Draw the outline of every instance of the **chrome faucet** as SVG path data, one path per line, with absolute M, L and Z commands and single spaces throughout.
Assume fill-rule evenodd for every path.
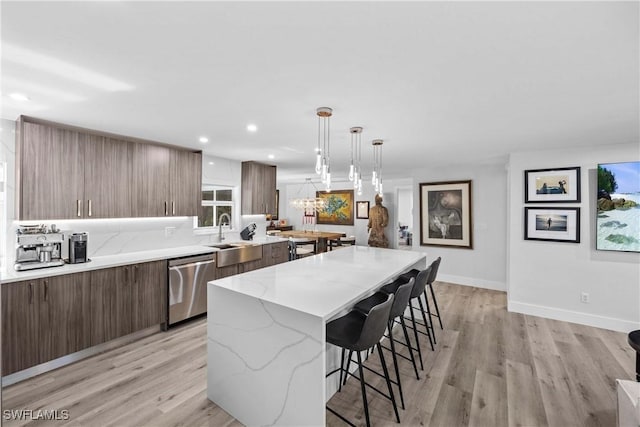
M 221 243 L 224 239 L 224 236 L 222 232 L 223 218 L 227 218 L 228 223 L 230 230 L 231 228 L 231 220 L 230 216 L 226 213 L 222 213 L 219 218 L 218 220 L 219 224 L 219 240 Z

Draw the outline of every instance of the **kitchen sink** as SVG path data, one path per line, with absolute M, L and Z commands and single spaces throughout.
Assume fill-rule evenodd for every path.
M 223 267 L 246 262 L 259 260 L 263 257 L 262 249 L 262 245 L 258 245 L 249 243 L 230 243 L 226 244 L 208 245 L 211 247 L 220 249 L 217 253 L 217 267 Z

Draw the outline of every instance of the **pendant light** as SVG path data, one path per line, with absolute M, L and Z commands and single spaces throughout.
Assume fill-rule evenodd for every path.
M 318 145 L 316 151 L 316 165 L 315 169 L 316 173 L 320 175 L 322 183 L 326 185 L 326 191 L 331 191 L 331 179 L 330 156 L 330 118 L 332 115 L 332 109 L 328 107 L 317 107 L 318 125 Z
M 351 139 L 351 162 L 349 172 L 349 179 L 353 184 L 354 189 L 357 190 L 357 195 L 362 195 L 361 150 L 361 136 L 363 128 L 361 127 L 350 127 Z
M 379 139 L 372 140 L 374 159 L 372 178 L 372 184 L 374 187 L 375 191 L 378 195 L 382 196 L 383 191 L 382 176 L 382 148 L 383 140 Z
M 316 197 L 317 191 L 318 191 L 315 185 L 310 178 L 306 178 L 303 186 L 298 191 L 295 198 L 290 201 L 290 206 L 305 212 L 313 212 L 313 216 L 317 212 L 323 211 L 326 206 L 324 199 Z

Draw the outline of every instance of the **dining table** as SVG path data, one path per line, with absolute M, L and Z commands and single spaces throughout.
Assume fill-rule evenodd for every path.
M 316 247 L 318 253 L 326 252 L 331 246 L 327 243 L 333 240 L 338 240 L 345 234 L 341 232 L 321 231 L 289 230 L 291 231 L 283 231 L 277 234 L 278 236 L 288 238 L 314 240 L 317 242 Z

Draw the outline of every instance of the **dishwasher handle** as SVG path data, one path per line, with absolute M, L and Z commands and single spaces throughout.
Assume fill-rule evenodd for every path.
M 194 264 L 205 263 L 209 262 L 210 263 L 216 263 L 216 257 L 215 253 L 211 253 L 213 254 L 209 254 L 198 256 L 188 257 L 176 259 L 169 260 L 168 264 L 169 268 Z

